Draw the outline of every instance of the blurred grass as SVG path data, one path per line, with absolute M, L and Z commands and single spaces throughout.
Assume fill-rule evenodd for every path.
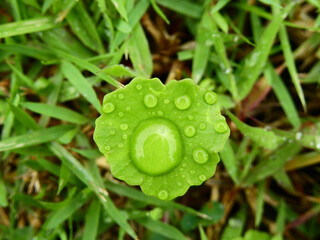
M 315 0 L 290 1 L 278 0 L 231 1 L 227 0 L 180 0 L 98 1 L 6 0 L 0 2 L 0 185 L 0 239 L 239 239 L 253 240 L 258 239 L 319 239 L 320 167 L 319 77 L 320 71 L 320 3 Z M 173 79 L 192 78 L 197 85 L 218 92 L 220 106 L 228 117 L 232 134 L 221 156 L 216 175 L 201 186 L 191 188 L 186 195 L 168 203 L 145 195 L 138 189 L 127 186 L 113 178 L 104 157 L 99 153 L 93 141 L 94 121 L 98 116 L 104 95 L 127 84 L 133 76 L 158 77 L 165 83 Z

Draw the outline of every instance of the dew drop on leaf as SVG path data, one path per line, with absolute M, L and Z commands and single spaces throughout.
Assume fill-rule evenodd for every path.
M 125 134 L 121 137 L 125 140 L 127 139 L 127 135 Z
M 102 112 L 103 111 L 105 113 L 109 113 L 113 112 L 115 108 L 114 104 L 109 102 L 110 103 L 105 103 L 103 106 Z
M 148 94 L 144 96 L 144 103 L 146 107 L 151 108 L 155 107 L 156 106 L 158 101 L 156 96 L 152 94 Z
M 193 115 L 188 115 L 188 119 L 191 120 L 193 120 L 194 116 L 193 118 Z
M 126 111 L 130 111 L 131 109 L 130 105 L 129 107 L 128 105 L 126 108 Z
M 191 125 L 186 125 L 184 129 L 184 134 L 188 137 L 192 137 L 196 134 L 196 130 L 194 126 L 190 124 Z
M 189 96 L 187 95 L 182 95 L 184 96 L 177 97 L 174 102 L 175 106 L 180 110 L 185 110 L 189 108 L 191 104 L 191 100 Z
M 181 184 L 183 183 L 179 182 L 178 181 L 177 186 L 181 187 L 183 185 Z
M 206 124 L 203 122 L 199 124 L 201 125 L 199 126 L 201 130 L 204 130 L 206 128 Z
M 221 133 L 226 133 L 229 129 L 228 125 L 227 125 L 226 121 L 221 119 L 221 120 L 216 121 L 214 124 L 214 128 L 216 132 Z
M 138 84 L 137 86 L 136 84 L 136 88 L 137 90 L 141 90 L 142 89 L 142 85 Z
M 123 146 L 122 142 L 121 144 L 120 142 L 117 146 L 120 148 L 124 147 Z
M 167 104 L 171 101 L 168 99 L 164 99 L 164 103 Z
M 123 94 L 119 94 L 118 96 L 118 100 L 119 98 L 120 100 L 124 99 L 124 95 Z
M 108 151 L 112 148 L 111 147 L 107 145 L 106 147 L 105 145 L 105 150 Z
M 121 117 L 123 117 L 123 112 L 119 112 L 119 114 L 117 114 Z
M 204 175 L 200 175 L 199 178 L 199 180 L 203 182 L 204 181 L 206 180 L 206 176 Z
M 213 92 L 209 91 L 207 91 L 204 95 L 204 99 L 207 104 L 212 105 L 216 103 L 217 99 L 217 94 Z
M 193 158 L 197 163 L 202 164 L 206 163 L 207 162 L 209 157 L 207 151 L 201 147 L 196 147 L 193 151 Z
M 159 199 L 164 200 L 166 200 L 168 197 L 168 192 L 165 190 L 163 190 L 159 192 L 158 195 Z
M 128 128 L 128 124 L 124 124 L 126 123 L 122 124 L 121 123 L 120 128 L 122 130 L 127 130 Z
M 157 112 L 159 116 L 162 116 L 163 114 L 163 112 L 159 110 L 158 112 Z
M 115 134 L 115 130 L 110 130 L 110 133 L 109 131 L 110 135 L 114 135 Z

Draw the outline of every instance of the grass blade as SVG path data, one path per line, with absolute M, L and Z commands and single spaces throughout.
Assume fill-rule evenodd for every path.
M 43 129 L 35 131 L 14 137 L 9 138 L 2 141 L 0 141 L 0 151 L 5 151 L 19 148 L 31 146 L 43 143 L 52 141 L 57 139 L 60 137 L 72 128 L 72 126 L 70 125 L 58 125 L 60 126 L 56 126 L 45 129 Z
M 97 200 L 93 200 L 88 209 L 87 212 L 85 219 L 84 233 L 82 239 L 85 240 L 93 240 L 97 239 L 98 230 L 100 215 L 101 209 L 101 205 Z
M 61 65 L 61 69 L 63 74 L 78 91 L 95 107 L 98 112 L 100 112 L 101 106 L 100 102 L 97 97 L 95 92 L 87 80 L 75 66 L 69 62 L 65 61 L 63 61 Z
M 229 174 L 232 179 L 236 184 L 239 183 L 238 172 L 238 163 L 233 150 L 230 143 L 231 140 L 228 140 L 225 145 L 224 149 L 219 154 L 223 163 Z
M 201 17 L 202 13 L 203 10 L 201 6 L 197 4 L 190 1 L 180 0 L 170 1 L 172 0 L 156 0 L 157 3 L 165 7 L 174 11 L 190 17 L 197 18 L 199 19 Z
M 43 103 L 27 102 L 23 102 L 25 103 L 21 103 L 21 105 L 34 112 L 47 116 L 66 121 L 71 123 L 80 124 L 84 124 L 88 122 L 88 119 L 81 114 L 69 109 L 63 107 L 51 105 Z

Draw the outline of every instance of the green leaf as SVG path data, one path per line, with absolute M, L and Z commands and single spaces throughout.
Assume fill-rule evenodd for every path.
M 149 48 L 149 44 L 147 40 L 144 32 L 140 24 L 137 24 L 133 30 L 127 46 L 128 50 L 129 56 L 133 64 L 135 70 L 143 77 L 150 77 L 153 69 L 152 59 L 151 54 Z
M 191 1 L 183 0 L 174 0 L 176 1 L 168 0 L 156 0 L 157 3 L 165 7 L 174 11 L 190 17 L 196 18 L 200 18 L 202 14 L 202 10 L 203 10 L 201 6 Z
M 263 200 L 265 189 L 265 181 L 262 181 L 258 183 L 258 189 L 256 203 L 256 208 L 255 223 L 255 227 L 259 227 L 259 226 L 261 222 L 264 210 L 264 198 Z
M 128 21 L 128 18 L 126 9 L 125 5 L 125 1 L 121 0 L 111 0 L 112 3 L 121 16 L 125 21 Z
M 278 208 L 278 213 L 276 221 L 276 233 L 280 235 L 282 235 L 285 229 L 286 217 L 286 204 L 284 200 L 282 198 L 280 201 L 279 210 Z
M 49 127 L 51 128 L 43 129 L 39 130 L 28 133 L 14 137 L 9 138 L 2 141 L 0 141 L 0 151 L 5 151 L 24 147 L 31 146 L 43 143 L 52 141 L 57 139 L 70 130 L 72 126 L 70 125 L 58 125 L 60 126 Z
M 90 205 L 87 211 L 85 218 L 85 222 L 84 231 L 82 239 L 85 240 L 93 240 L 97 239 L 98 233 L 99 222 L 101 209 L 101 205 L 97 200 L 93 200 Z
M 69 62 L 65 61 L 63 61 L 61 65 L 61 69 L 63 74 L 78 91 L 95 107 L 98 112 L 100 112 L 101 107 L 100 102 L 97 97 L 95 92 L 87 80 L 75 66 Z
M 27 20 L 17 21 L 0 25 L 0 38 L 4 38 L 14 36 L 20 35 L 37 32 L 48 30 L 57 27 L 57 25 L 51 17 L 41 17 L 37 18 L 29 19 Z
M 133 70 L 128 67 L 125 66 L 121 64 L 117 65 L 109 66 L 101 70 L 101 72 L 103 72 L 113 76 L 120 77 L 125 77 L 123 76 L 132 77 L 136 77 L 137 75 Z
M 61 194 L 60 193 L 67 184 L 69 180 L 70 176 L 70 172 L 68 168 L 63 164 L 62 164 L 60 168 L 60 172 L 59 177 L 58 186 L 57 195 Z
M 3 207 L 7 207 L 8 205 L 7 192 L 6 187 L 3 180 L 2 181 L 2 177 L 0 174 L 0 206 Z
M 84 124 L 88 122 L 88 119 L 81 114 L 67 108 L 47 104 L 43 103 L 27 102 L 23 102 L 25 103 L 21 103 L 21 105 L 34 112 L 51 117 L 62 120 L 72 123 L 79 124 Z
M 224 165 L 233 181 L 237 184 L 239 183 L 238 171 L 239 165 L 239 164 L 236 158 L 233 150 L 230 143 L 231 140 L 228 140 L 225 145 L 224 149 L 219 154 Z
M 157 233 L 170 239 L 181 240 L 187 239 L 179 230 L 168 224 L 166 224 L 160 221 L 154 220 L 151 218 L 139 218 L 134 220 L 138 221 L 137 222 L 145 227 L 149 230 L 153 232 Z
M 230 118 L 235 124 L 237 127 L 242 133 L 244 135 L 251 139 L 253 141 L 260 146 L 271 150 L 275 149 L 279 146 L 284 142 L 284 140 L 271 131 L 267 131 L 267 130 L 262 128 L 254 127 L 249 126 L 242 122 L 237 118 L 230 112 L 227 109 L 227 113 Z

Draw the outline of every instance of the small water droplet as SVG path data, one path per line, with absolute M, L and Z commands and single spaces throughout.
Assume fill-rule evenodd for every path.
M 121 137 L 125 140 L 127 139 L 127 135 L 125 134 Z
M 182 183 L 181 182 L 177 182 L 177 186 L 181 187 L 182 185 Z
M 121 117 L 123 117 L 123 112 L 119 112 L 119 114 L 117 114 Z
M 128 128 L 128 124 L 124 124 L 126 123 L 122 124 L 121 123 L 120 128 L 122 130 L 127 130 Z
M 159 116 L 162 116 L 163 114 L 163 112 L 159 110 L 158 112 L 157 112 Z
M 214 124 L 214 128 L 216 132 L 221 133 L 225 133 L 227 132 L 229 128 L 225 120 L 222 119 L 217 121 Z
M 126 111 L 130 111 L 131 109 L 130 105 L 129 107 L 128 105 L 126 108 Z
M 204 95 L 204 99 L 207 104 L 212 105 L 216 103 L 217 99 L 217 94 L 213 92 L 209 91 L 207 91 Z
M 184 129 L 184 134 L 188 137 L 192 137 L 196 134 L 196 130 L 194 126 L 190 124 L 191 125 L 186 125 Z
M 109 113 L 113 112 L 115 108 L 114 104 L 109 102 L 110 103 L 105 103 L 103 106 L 102 112 L 103 111 L 105 113 Z
M 197 103 L 196 106 L 199 107 L 202 105 L 199 103 Z
M 175 106 L 180 110 L 185 110 L 189 108 L 191 104 L 191 98 L 187 95 L 182 95 L 184 96 L 177 97 L 174 102 Z
M 146 95 L 145 95 L 144 99 L 144 103 L 146 107 L 151 108 L 155 107 L 156 106 L 158 101 L 156 96 L 152 94 L 148 94 Z
M 191 174 L 195 174 L 195 171 L 193 170 L 190 171 Z
M 199 180 L 203 182 L 204 181 L 206 180 L 206 176 L 204 175 L 200 175 L 199 178 Z
M 124 99 L 124 95 L 123 94 L 119 94 L 118 96 L 118 100 L 119 98 L 120 100 Z
M 112 148 L 111 147 L 107 145 L 106 147 L 105 145 L 105 150 L 108 151 Z
M 206 163 L 208 161 L 209 157 L 207 152 L 204 148 L 200 147 L 196 147 L 193 151 L 193 158 L 197 163 L 202 164 Z
M 138 84 L 137 86 L 136 84 L 136 88 L 137 90 L 141 90 L 142 89 L 142 85 Z
M 109 131 L 110 135 L 114 135 L 115 134 L 115 130 L 110 130 L 110 133 Z
M 206 125 L 203 121 L 202 124 L 201 122 L 199 126 L 201 130 L 204 130 L 206 127 Z
M 171 101 L 168 99 L 164 99 L 164 103 L 167 104 Z
M 182 166 L 185 167 L 188 165 L 185 163 L 183 163 Z
M 297 132 L 295 138 L 296 136 L 296 140 L 300 140 L 302 137 L 302 133 L 301 132 Z
M 155 112 L 153 110 L 152 115 L 155 116 Z
M 119 143 L 117 146 L 120 148 L 124 147 L 123 146 L 123 143 Z
M 168 192 L 165 190 L 163 190 L 158 193 L 158 198 L 162 200 L 166 200 L 168 197 Z
M 188 115 L 188 119 L 191 120 L 193 120 L 194 117 L 192 115 Z
M 186 176 L 184 174 L 180 177 L 185 178 Z

